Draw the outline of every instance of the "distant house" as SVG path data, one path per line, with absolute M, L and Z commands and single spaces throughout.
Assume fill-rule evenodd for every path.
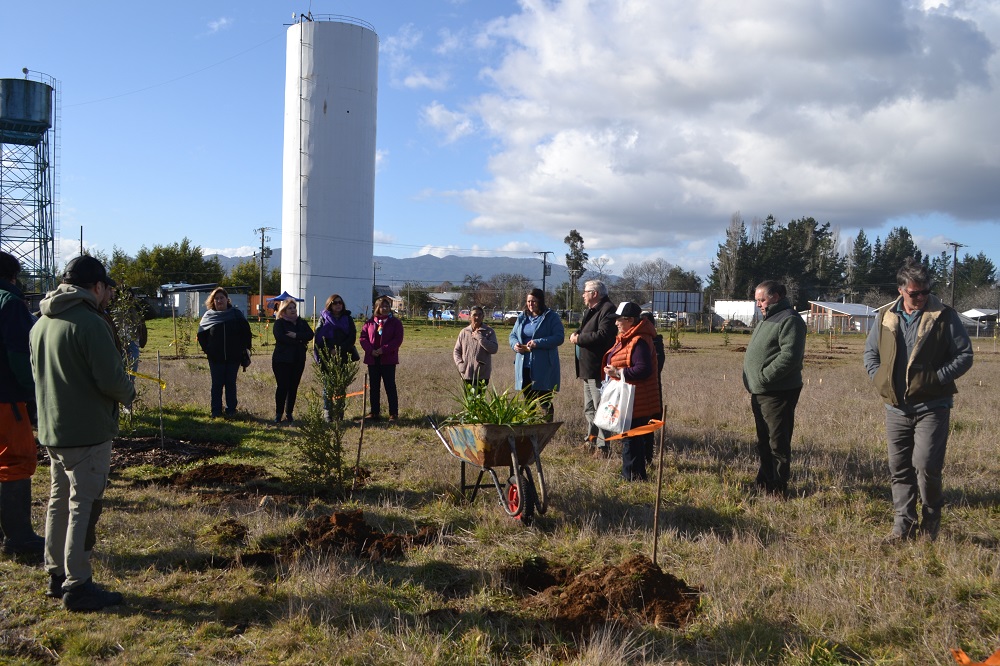
M 810 309 L 806 316 L 808 328 L 813 332 L 832 331 L 842 333 L 855 332 L 867 334 L 874 322 L 877 310 L 866 305 L 850 303 L 810 301 Z
M 959 314 L 975 322 L 975 327 L 970 330 L 970 334 L 976 337 L 987 336 L 985 337 L 993 336 L 997 321 L 998 310 L 983 308 L 977 308 L 968 310 Z

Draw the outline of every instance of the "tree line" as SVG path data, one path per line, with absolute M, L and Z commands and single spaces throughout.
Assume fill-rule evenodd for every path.
M 799 218 L 782 225 L 771 215 L 763 220 L 756 218 L 748 226 L 739 213 L 734 213 L 727 228 L 725 241 L 719 245 L 707 284 L 708 300 L 750 300 L 755 286 L 765 279 L 778 279 L 786 283 L 791 301 L 798 309 L 807 309 L 810 301 L 848 301 L 879 307 L 896 297 L 896 273 L 907 257 L 913 257 L 927 266 L 934 278 L 935 290 L 944 300 L 962 310 L 989 305 L 998 301 L 996 266 L 982 251 L 974 256 L 966 254 L 960 259 L 943 252 L 936 256 L 927 255 L 918 248 L 910 232 L 904 226 L 893 228 L 884 239 L 877 236 L 873 244 L 862 229 L 857 236 L 846 243 L 847 250 L 841 252 L 839 234 L 827 223 L 820 224 L 812 217 Z

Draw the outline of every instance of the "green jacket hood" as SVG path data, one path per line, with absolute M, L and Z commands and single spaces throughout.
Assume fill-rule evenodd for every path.
M 56 316 L 82 303 L 90 305 L 95 311 L 99 311 L 99 305 L 96 294 L 92 291 L 75 285 L 61 284 L 55 289 L 49 292 L 39 305 L 41 314 L 45 316 Z

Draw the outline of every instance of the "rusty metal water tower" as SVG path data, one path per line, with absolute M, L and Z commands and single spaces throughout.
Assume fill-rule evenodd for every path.
M 28 292 L 44 292 L 56 286 L 55 236 L 56 232 L 55 164 L 57 148 L 56 131 L 58 106 L 55 78 L 25 70 L 23 79 L 0 79 L 0 249 L 13 255 L 20 261 L 22 268 L 21 278 L 26 284 Z

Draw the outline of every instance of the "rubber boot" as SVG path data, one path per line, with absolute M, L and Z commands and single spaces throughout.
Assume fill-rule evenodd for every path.
M 0 524 L 4 533 L 3 550 L 5 554 L 24 554 L 41 555 L 44 551 L 44 538 L 35 533 L 31 523 L 31 478 L 0 483 Z

